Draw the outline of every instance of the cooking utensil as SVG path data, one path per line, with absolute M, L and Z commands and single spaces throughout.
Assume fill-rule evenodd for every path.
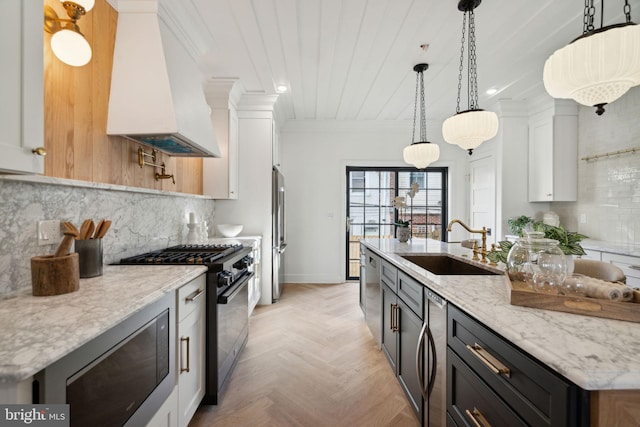
M 90 224 L 89 224 L 91 220 L 87 219 L 85 219 L 81 225 L 80 230 L 79 236 L 77 238 L 81 240 L 87 239 L 86 238 L 87 232 L 90 226 Z
M 88 228 L 85 236 L 85 240 L 87 240 L 91 239 L 95 229 L 95 224 L 93 220 L 90 220 Z
M 79 235 L 79 231 L 75 225 L 72 223 L 67 221 L 62 223 L 66 231 L 72 232 L 75 233 L 76 236 Z
M 93 238 L 102 239 L 110 227 L 112 222 L 111 220 L 104 220 L 104 221 L 99 230 L 96 230 L 96 236 Z
M 68 254 L 71 248 L 73 241 L 78 235 L 76 232 L 72 231 L 65 230 L 63 239 L 59 245 L 53 257 L 60 257 L 64 256 Z
M 94 231 L 93 239 L 97 239 L 100 237 L 98 237 L 105 220 L 103 219 L 101 219 L 98 223 L 95 228 L 95 233 Z

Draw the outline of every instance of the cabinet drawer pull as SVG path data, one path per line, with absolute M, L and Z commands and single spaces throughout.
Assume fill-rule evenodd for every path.
M 180 346 L 180 373 L 185 372 L 190 372 L 190 338 L 188 337 L 181 337 L 180 340 L 181 345 Z M 184 359 L 182 351 L 183 347 L 181 343 L 186 342 L 186 368 L 182 367 L 182 363 Z
M 629 265 L 629 268 L 636 270 L 640 270 L 640 265 Z
M 510 378 L 510 369 L 504 365 L 487 351 L 480 346 L 480 345 L 476 343 L 472 346 L 470 345 L 466 345 L 467 349 L 473 354 L 482 362 L 493 372 L 497 375 L 503 375 Z
M 391 304 L 391 331 L 394 332 L 399 332 L 398 321 L 398 305 L 396 304 Z
M 204 293 L 204 289 L 197 289 L 192 295 L 185 298 L 185 301 L 188 302 L 192 302 L 194 301 Z
M 474 407 L 473 412 L 468 409 L 466 411 L 467 416 L 471 419 L 476 427 L 489 427 L 491 426 L 484 416 L 481 413 L 478 409 Z

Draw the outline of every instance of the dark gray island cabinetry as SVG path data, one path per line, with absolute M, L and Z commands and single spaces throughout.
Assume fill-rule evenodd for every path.
M 588 393 L 553 372 L 450 303 L 448 309 L 448 364 L 447 375 L 448 381 L 447 404 L 448 413 L 458 426 L 474 425 L 509 426 L 525 425 L 542 426 L 589 426 L 589 410 Z
M 640 330 L 637 323 L 510 305 L 505 278 L 500 269 L 471 260 L 472 251 L 457 244 L 415 238 L 406 244 L 393 239 L 365 239 L 362 244 L 381 259 L 380 284 L 382 288 L 382 348 L 423 425 L 440 425 L 443 415 L 448 426 L 505 425 L 619 427 L 640 426 Z M 416 398 L 407 367 L 410 362 L 404 357 L 408 347 L 422 348 L 411 370 L 418 383 L 434 385 L 432 374 L 441 381 L 446 377 L 446 384 L 437 395 L 441 403 L 432 405 L 434 393 L 427 400 Z M 444 269 L 432 268 L 434 263 L 450 261 L 457 265 L 465 264 L 474 269 L 470 275 L 452 268 Z M 430 292 L 445 301 L 431 309 Z M 414 333 L 419 321 L 428 325 L 427 333 Z M 424 298 L 421 307 L 415 304 L 421 289 Z M 480 269 L 488 270 L 494 274 L 481 274 Z

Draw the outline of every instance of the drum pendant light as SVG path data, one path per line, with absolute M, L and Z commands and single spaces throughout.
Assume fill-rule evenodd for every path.
M 640 84 L 640 26 L 631 21 L 631 9 L 628 0 L 624 1 L 623 11 L 626 19 L 624 23 L 603 27 L 604 0 L 601 1 L 600 28 L 595 29 L 593 25 L 595 9 L 593 0 L 585 0 L 583 26 L 583 34 L 566 46 L 553 53 L 547 60 L 544 67 L 543 79 L 546 90 L 553 98 L 570 98 L 583 105 L 596 107 L 596 114 L 600 115 L 604 113 L 604 105 L 614 101 L 623 95 L 632 87 Z
M 496 113 L 480 109 L 478 103 L 477 64 L 476 60 L 477 56 L 475 42 L 475 22 L 474 9 L 481 4 L 481 0 L 461 0 L 458 4 L 458 9 L 463 12 L 462 42 L 459 71 L 456 114 L 450 117 L 444 121 L 442 130 L 445 141 L 451 144 L 456 144 L 468 151 L 470 155 L 481 143 L 494 137 L 498 130 L 498 119 Z M 467 15 L 468 17 L 468 65 L 467 69 L 468 77 L 468 109 L 460 112 L 460 104 L 465 45 L 465 30 L 467 30 Z
M 416 73 L 416 88 L 414 108 L 412 143 L 403 149 L 403 158 L 405 162 L 413 165 L 419 169 L 424 169 L 430 164 L 438 160 L 440 154 L 438 145 L 427 141 L 426 130 L 426 117 L 423 72 L 428 68 L 428 64 L 423 63 L 415 65 L 413 69 Z M 416 120 L 419 108 L 420 117 L 419 122 L 420 130 L 419 141 L 415 141 Z

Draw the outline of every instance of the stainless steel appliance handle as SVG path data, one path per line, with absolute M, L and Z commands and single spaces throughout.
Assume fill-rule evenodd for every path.
M 424 322 L 422 328 L 420 332 L 420 336 L 417 344 L 416 355 L 416 371 L 418 378 L 418 382 L 419 388 L 424 400 L 428 400 L 428 393 L 424 386 L 422 367 L 423 363 L 421 363 L 422 355 L 423 351 L 422 350 L 423 347 L 425 334 L 428 327 L 428 322 Z
M 244 286 L 246 286 L 250 278 L 254 276 L 253 272 L 244 275 L 241 280 L 240 280 L 234 285 L 219 296 L 217 302 L 219 304 L 225 304 L 230 303 L 237 294 L 241 291 Z
M 428 326 L 428 322 L 424 322 L 420 335 L 417 347 L 416 356 L 416 370 L 418 377 L 418 381 L 421 393 L 424 399 L 428 400 L 435 384 L 436 377 L 437 355 L 435 345 L 435 341 Z M 433 358 L 433 362 L 430 371 L 429 379 L 426 389 L 424 384 L 422 368 L 423 364 L 421 362 L 422 357 L 424 340 L 425 335 L 427 336 Z
M 287 245 L 286 243 L 284 244 L 283 244 L 279 247 L 278 252 L 280 254 L 284 253 L 286 249 Z

